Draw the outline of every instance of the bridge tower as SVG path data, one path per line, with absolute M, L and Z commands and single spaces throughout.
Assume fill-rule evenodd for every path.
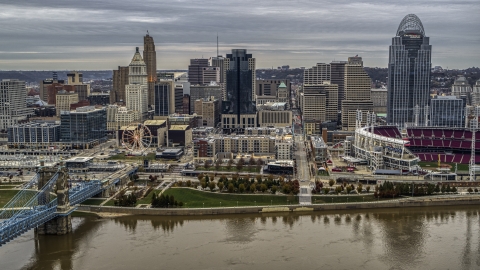
M 40 189 L 50 180 L 52 176 L 58 173 L 58 179 L 54 188 L 54 190 L 57 196 L 57 212 L 61 214 L 53 219 L 37 227 L 35 231 L 39 234 L 56 235 L 64 235 L 72 232 L 72 226 L 70 214 L 71 208 L 69 200 L 68 172 L 62 162 L 58 168 L 54 167 L 45 167 L 43 161 L 41 161 L 41 166 L 39 172 L 38 190 Z

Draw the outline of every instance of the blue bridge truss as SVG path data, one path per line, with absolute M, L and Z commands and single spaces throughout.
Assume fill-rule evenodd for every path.
M 36 227 L 58 216 L 67 215 L 74 211 L 76 207 L 71 207 L 68 212 L 57 212 L 57 200 L 53 190 L 55 184 L 60 174 L 56 173 L 41 189 L 37 190 L 31 188 L 38 184 L 39 174 L 36 175 L 31 181 L 24 185 L 22 189 L 6 204 L 0 214 L 0 246 L 31 229 Z M 69 197 L 70 205 L 74 206 L 103 191 L 103 186 L 101 180 L 81 181 L 69 189 Z

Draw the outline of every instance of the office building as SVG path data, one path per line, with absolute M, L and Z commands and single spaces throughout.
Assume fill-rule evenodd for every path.
M 475 86 L 473 87 L 472 98 L 472 106 L 480 106 L 480 78 L 478 81 L 477 79 Z
M 183 113 L 183 97 L 184 89 L 183 84 L 179 83 L 175 83 L 174 92 L 174 99 L 175 113 L 179 113 L 179 114 Z
M 29 123 L 18 124 L 8 127 L 8 148 L 27 148 L 44 149 L 48 149 L 53 146 L 60 142 L 60 125 L 55 123 L 45 122 L 41 123 L 39 122 L 27 122 Z
M 345 69 L 345 65 L 349 62 L 345 61 L 334 61 L 330 63 L 330 80 L 331 84 L 336 84 L 338 87 L 338 108 L 341 108 L 342 101 L 345 99 L 344 86 Z
M 87 98 L 91 105 L 98 105 L 105 106 L 110 104 L 110 95 L 107 93 L 103 93 L 93 92 L 95 93 L 91 93 Z
M 111 104 L 113 105 L 108 105 L 106 108 L 107 126 L 107 130 L 112 131 L 114 131 L 118 129 L 118 125 L 116 123 L 116 114 L 117 114 L 120 107 L 121 106 L 119 106 L 115 104 Z
M 202 83 L 203 85 L 208 84 L 212 83 L 210 82 L 220 83 L 220 67 L 212 67 L 208 66 L 210 67 L 203 67 L 202 70 Z
M 0 130 L 6 130 L 10 126 L 17 124 L 22 121 L 26 120 L 28 116 L 33 114 L 33 110 L 31 108 L 27 108 L 26 103 L 26 91 L 25 82 L 15 79 L 3 79 L 0 83 L 0 96 L 2 99 L 0 103 Z
M 303 113 L 308 115 L 308 117 L 303 119 L 316 120 L 322 122 L 327 121 L 337 121 L 338 115 L 338 85 L 332 84 L 328 81 L 324 81 L 320 84 L 316 85 L 304 85 L 303 90 L 303 94 L 302 104 L 305 104 L 305 107 L 301 109 Z M 325 102 L 316 104 L 320 107 L 315 108 L 315 102 Z M 309 96 L 316 100 L 308 100 Z M 324 109 L 324 114 L 320 115 L 319 112 L 323 111 Z M 318 94 L 325 96 L 320 98 L 321 97 Z
M 256 127 L 255 91 L 255 58 L 253 58 L 251 54 L 247 54 L 247 49 L 232 49 L 232 53 L 227 55 L 225 61 L 225 76 L 226 85 L 224 99 L 222 103 L 222 126 L 225 132 L 231 132 L 235 129 L 242 129 L 248 127 Z
M 418 17 L 412 13 L 403 18 L 397 30 L 396 36 L 392 38 L 392 44 L 389 50 L 388 83 L 387 84 L 388 93 L 387 108 L 387 123 L 396 125 L 400 127 L 410 126 L 414 124 L 415 120 L 414 110 L 417 105 L 419 106 L 419 115 L 418 124 L 423 126 L 426 122 L 424 108 L 428 105 L 430 90 L 431 53 L 432 47 L 429 43 L 429 37 L 426 36 L 422 23 Z
M 146 65 L 147 78 L 148 88 L 148 105 L 153 107 L 154 101 L 154 88 L 157 77 L 156 71 L 157 69 L 156 56 L 156 52 L 153 37 L 149 36 L 148 32 L 147 30 L 147 34 L 144 38 L 144 44 L 143 59 Z
M 167 147 L 170 146 L 182 146 L 186 147 L 192 144 L 192 128 L 188 125 L 171 125 L 169 129 L 168 130 L 168 143 Z
M 273 127 L 277 128 L 291 126 L 292 124 L 292 111 L 288 109 L 287 103 L 283 102 L 278 102 L 274 103 L 266 103 L 262 105 L 257 106 L 258 122 L 258 127 Z
M 71 105 L 79 102 L 79 97 L 78 93 L 72 92 L 68 92 L 64 90 L 62 90 L 56 94 L 56 116 L 59 117 L 61 111 L 70 111 L 70 107 Z
M 472 103 L 472 88 L 465 77 L 463 76 L 459 76 L 454 82 L 452 86 L 452 88 L 451 95 L 456 97 L 460 99 L 465 99 L 467 104 L 465 105 L 471 105 Z
M 276 80 L 272 79 L 268 80 L 262 80 L 260 79 L 255 81 L 256 85 L 256 94 L 257 98 L 261 96 L 277 96 L 279 86 L 283 83 L 283 84 L 289 93 L 291 88 L 291 84 L 290 80 Z
M 430 111 L 430 122 L 429 126 L 438 127 L 464 127 L 465 114 L 464 111 L 465 105 L 463 100 L 455 96 L 437 96 L 431 100 Z
M 117 112 L 115 115 L 114 129 L 112 130 L 117 130 L 122 127 L 127 126 L 132 123 L 139 120 L 135 117 L 137 116 L 135 111 L 129 110 L 125 107 L 119 107 Z
M 219 79 L 218 83 L 221 84 L 225 83 L 224 82 L 225 73 L 224 72 L 224 62 L 225 58 L 221 56 L 216 56 L 218 57 L 213 57 L 209 58 L 209 66 L 212 67 L 218 67 L 219 69 Z
M 373 106 L 373 111 L 378 114 L 385 114 L 387 111 L 387 89 L 371 89 L 371 98 Z
M 182 108 L 183 109 L 182 114 L 190 114 L 190 95 L 188 94 L 183 94 L 182 103 L 183 103 Z
M 330 64 L 321 63 L 317 63 L 317 65 L 313 67 L 308 69 L 304 69 L 304 84 L 307 85 L 318 85 L 323 84 L 324 81 L 331 81 L 331 68 Z
M 53 84 L 64 84 L 64 80 L 58 80 L 56 72 L 54 72 L 54 78 L 51 78 L 40 81 L 40 88 L 39 86 L 40 93 L 40 97 L 42 100 L 47 102 L 48 100 L 48 86 L 49 86 Z
M 162 116 L 166 117 L 171 114 L 175 113 L 175 93 L 174 82 L 171 80 L 160 80 L 155 83 L 154 100 L 154 116 Z
M 126 101 L 125 91 L 125 87 L 129 84 L 129 67 L 127 66 L 118 66 L 118 70 L 113 70 L 113 79 L 112 77 L 113 83 L 112 89 L 110 92 L 110 102 L 113 103 L 119 103 L 124 105 Z
M 88 149 L 107 140 L 106 111 L 104 108 L 98 109 L 92 106 L 78 108 L 74 111 L 62 111 L 60 116 L 61 122 L 60 135 L 61 141 L 67 148 L 80 149 Z
M 145 117 L 148 110 L 148 76 L 146 71 L 147 67 L 140 54 L 137 46 L 136 51 L 129 66 L 129 84 L 125 87 L 126 101 L 126 107 L 130 110 L 137 112 L 137 120 L 141 120 Z
M 190 112 L 194 112 L 194 101 L 202 98 L 214 96 L 216 100 L 222 100 L 222 87 L 215 83 L 211 83 L 213 84 L 205 85 L 191 85 L 190 88 Z
M 217 124 L 220 123 L 221 115 L 221 100 L 216 99 L 214 97 L 199 99 L 195 101 L 195 108 L 194 112 L 198 115 L 202 116 L 202 127 L 217 127 Z
M 67 73 L 67 79 L 68 77 L 67 84 L 73 86 L 73 91 L 78 94 L 78 97 L 79 101 L 85 100 L 89 96 L 91 91 L 90 86 L 90 84 L 83 83 L 83 74 L 76 71 L 71 72 Z
M 188 81 L 192 86 L 195 85 L 202 85 L 203 83 L 203 69 L 204 67 L 208 67 L 208 59 L 192 59 L 190 60 L 190 64 L 188 67 Z
M 344 99 L 342 102 L 342 130 L 355 130 L 355 121 L 351 116 L 356 115 L 356 110 L 362 110 L 362 112 L 367 113 L 368 111 L 373 112 L 373 104 L 371 100 L 371 80 L 369 76 L 363 68 L 363 62 L 361 57 L 356 56 L 354 57 L 349 57 L 348 61 L 345 65 L 344 78 Z

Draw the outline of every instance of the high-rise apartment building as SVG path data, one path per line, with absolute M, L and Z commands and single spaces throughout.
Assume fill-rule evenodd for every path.
M 204 67 L 208 67 L 208 59 L 192 59 L 190 60 L 190 64 L 188 67 L 188 83 L 189 81 L 191 85 L 199 85 L 203 84 L 203 69 Z
M 302 109 L 302 113 L 306 114 L 307 118 L 306 119 L 304 114 L 304 119 L 320 121 L 320 122 L 329 121 L 337 121 L 338 115 L 338 85 L 332 84 L 325 80 L 322 84 L 316 85 L 305 85 L 303 90 L 304 94 L 303 98 L 304 97 L 303 101 L 306 106 Z M 325 114 L 319 117 L 313 117 L 307 116 L 311 115 L 310 110 L 313 112 L 319 112 L 319 108 L 323 110 L 324 107 L 325 111 Z M 315 104 L 312 100 L 308 100 L 310 97 L 315 98 L 318 102 L 325 102 L 316 104 L 319 107 L 315 109 Z M 318 99 L 318 95 L 324 95 L 325 98 Z
M 110 102 L 113 103 L 118 103 L 125 104 L 126 102 L 125 89 L 127 84 L 128 86 L 129 82 L 129 77 L 128 79 L 129 71 L 129 67 L 127 66 L 118 66 L 118 70 L 113 70 L 113 79 L 112 77 L 113 83 L 112 89 L 110 92 Z
M 125 87 L 126 97 L 126 105 L 128 109 L 137 112 L 137 120 L 142 120 L 145 116 L 148 110 L 148 77 L 146 69 L 147 69 L 146 65 L 141 56 L 137 47 L 135 53 L 129 66 L 129 84 Z
M 255 87 L 255 58 L 253 58 L 251 54 L 247 54 L 247 49 L 232 49 L 232 53 L 227 55 L 225 59 L 225 76 L 226 85 L 224 99 L 222 103 L 222 123 L 224 130 L 241 129 L 249 127 L 256 127 Z
M 179 83 L 175 83 L 174 92 L 174 96 L 175 102 L 174 107 L 175 105 L 175 113 L 183 114 L 183 97 L 184 89 L 183 84 Z
M 146 65 L 147 78 L 148 86 L 148 105 L 153 107 L 154 101 L 154 90 L 155 82 L 157 78 L 156 73 L 157 68 L 156 57 L 156 52 L 153 37 L 149 36 L 148 31 L 147 34 L 144 38 L 144 44 L 143 59 Z
M 465 115 L 464 111 L 465 105 L 463 100 L 454 96 L 437 96 L 431 100 L 430 111 L 430 121 L 429 126 L 440 127 L 464 127 Z
M 418 125 L 425 125 L 425 108 L 428 104 L 429 100 L 430 87 L 431 53 L 432 47 L 429 43 L 429 37 L 426 36 L 423 25 L 419 18 L 413 14 L 409 14 L 403 18 L 397 30 L 396 36 L 392 38 L 392 44 L 389 50 L 388 82 L 387 119 L 387 123 L 396 125 L 402 127 L 413 125 L 415 121 L 415 115 L 414 111 L 417 104 L 419 109 L 419 114 Z
M 1 99 L 0 106 L 0 130 L 6 130 L 10 126 L 17 124 L 22 121 L 26 120 L 28 116 L 33 114 L 33 110 L 31 108 L 27 108 L 26 103 L 26 89 L 25 82 L 15 79 L 3 79 L 0 83 L 0 95 Z
M 224 62 L 225 58 L 221 56 L 216 56 L 218 57 L 211 57 L 209 60 L 209 66 L 213 67 L 217 67 L 221 70 L 219 70 L 220 77 L 218 82 L 220 83 L 218 84 L 223 84 L 224 82 L 225 73 L 224 66 Z
M 219 122 L 220 122 L 221 100 L 218 100 L 213 97 L 199 99 L 194 102 L 195 106 L 195 113 L 202 116 L 202 126 L 207 127 L 216 127 Z

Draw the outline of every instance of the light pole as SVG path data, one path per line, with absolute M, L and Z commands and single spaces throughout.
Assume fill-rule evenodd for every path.
M 238 200 L 237 202 L 237 208 L 238 206 Z
M 203 209 L 204 207 L 204 202 L 203 204 Z
M 333 202 L 333 197 L 332 199 L 332 204 Z
M 220 201 L 220 208 L 222 204 Z
M 271 207 L 273 203 L 273 200 L 271 200 Z
M 256 205 L 256 200 L 255 202 L 255 207 Z

